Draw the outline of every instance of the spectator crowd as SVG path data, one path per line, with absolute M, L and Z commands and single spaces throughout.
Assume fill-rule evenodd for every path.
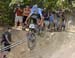
M 58 29 L 56 30 L 61 29 L 62 29 L 62 26 L 64 30 L 65 28 L 65 22 L 66 22 L 65 18 L 65 14 L 61 9 L 57 11 L 53 11 L 47 10 L 45 7 L 44 9 L 40 8 L 42 13 L 42 20 L 43 18 L 42 22 L 42 26 L 47 28 L 51 30 L 52 29 L 56 29 L 54 30 Z M 34 8 L 29 6 L 29 5 L 24 6 L 26 7 L 21 8 L 21 7 L 18 3 L 17 6 L 14 10 L 15 14 L 15 20 L 14 18 L 15 26 L 14 28 L 17 29 L 22 30 L 25 26 L 25 29 L 28 25 L 27 23 L 26 25 L 27 16 L 28 18 L 31 12 L 32 14 L 32 8 Z

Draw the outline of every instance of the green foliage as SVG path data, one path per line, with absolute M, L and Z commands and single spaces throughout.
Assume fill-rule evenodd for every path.
M 32 5 L 37 4 L 41 7 L 43 7 L 53 10 L 53 9 L 62 8 L 69 8 L 73 6 L 70 6 L 72 3 L 73 0 L 71 0 L 71 4 L 69 2 L 69 0 L 35 0 L 37 1 L 33 0 L 12 0 L 11 4 L 12 3 L 13 4 L 18 2 L 15 1 L 19 1 L 22 2 L 26 5 Z
M 10 16 L 11 11 L 9 7 L 9 4 L 11 0 L 7 0 L 5 1 L 1 0 L 0 3 L 0 25 L 9 25 L 10 24 L 12 20 L 11 19 L 11 14 Z
M 18 2 L 16 1 L 20 1 L 24 3 L 24 5 L 30 5 L 39 4 L 37 5 L 43 8 L 46 8 L 50 10 L 55 10 L 59 8 L 66 8 L 64 9 L 68 8 L 66 9 L 71 8 L 73 7 L 71 6 L 73 5 L 69 4 L 68 0 L 63 0 L 65 1 L 59 0 L 35 0 L 37 1 L 33 0 L 0 0 L 0 25 L 12 25 L 13 24 L 12 20 L 13 22 L 13 8 L 15 7 L 11 6 L 9 8 L 9 5 L 14 5 L 14 4 Z

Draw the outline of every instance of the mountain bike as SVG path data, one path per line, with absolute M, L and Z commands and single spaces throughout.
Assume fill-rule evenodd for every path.
M 35 29 L 36 27 L 34 23 L 33 22 L 32 20 L 31 23 L 30 22 L 27 34 L 28 47 L 30 50 L 33 50 L 36 44 L 36 36 L 35 32 L 36 30 Z

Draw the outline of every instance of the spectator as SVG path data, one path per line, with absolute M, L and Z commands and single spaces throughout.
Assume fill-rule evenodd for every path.
M 49 18 L 48 13 L 45 7 L 42 13 L 44 18 L 45 29 L 46 27 L 46 30 L 49 24 Z
M 57 15 L 57 29 L 58 31 L 61 30 L 62 18 L 62 10 L 60 10 L 62 9 L 58 10 Z
M 25 24 L 26 18 L 29 16 L 30 12 L 30 8 L 27 4 L 26 8 L 23 9 L 23 27 Z
M 6 57 L 7 53 L 11 51 L 10 44 L 11 46 L 11 28 L 8 28 L 6 32 L 3 33 L 2 37 L 2 41 L 1 42 L 4 47 L 8 47 L 7 46 L 9 47 L 7 48 L 3 50 L 2 50 L 4 54 L 4 57 Z
M 22 9 L 20 7 L 19 3 L 17 7 L 15 10 L 15 28 L 19 26 L 17 26 L 18 21 L 20 26 L 19 27 L 21 30 L 22 28 L 22 20 L 23 22 L 22 13 L 23 12 Z
M 66 25 L 65 15 L 63 11 L 61 18 L 62 18 L 61 28 L 64 30 L 65 30 L 65 23 Z
M 50 26 L 49 24 L 50 30 L 54 29 L 54 15 L 51 11 L 49 18 L 49 20 Z

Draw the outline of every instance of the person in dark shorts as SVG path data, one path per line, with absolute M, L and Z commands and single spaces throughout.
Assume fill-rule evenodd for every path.
M 11 40 L 11 28 L 7 28 L 7 31 L 4 32 L 2 35 L 2 41 L 1 42 L 4 47 L 7 47 L 6 49 L 2 49 L 3 53 L 4 53 L 4 57 L 6 57 L 6 55 L 8 54 L 8 52 L 10 52 L 11 51 L 10 45 L 11 45 L 11 42 L 12 40 Z M 8 47 L 7 46 L 8 46 Z
M 2 38 L 2 43 L 3 43 L 5 47 L 10 45 L 11 41 L 11 28 L 8 28 L 6 32 L 3 33 Z M 4 50 L 6 51 L 10 51 L 10 48 L 6 49 Z
M 27 5 L 23 10 L 23 25 L 25 25 L 26 18 L 27 18 L 30 13 L 30 7 Z

